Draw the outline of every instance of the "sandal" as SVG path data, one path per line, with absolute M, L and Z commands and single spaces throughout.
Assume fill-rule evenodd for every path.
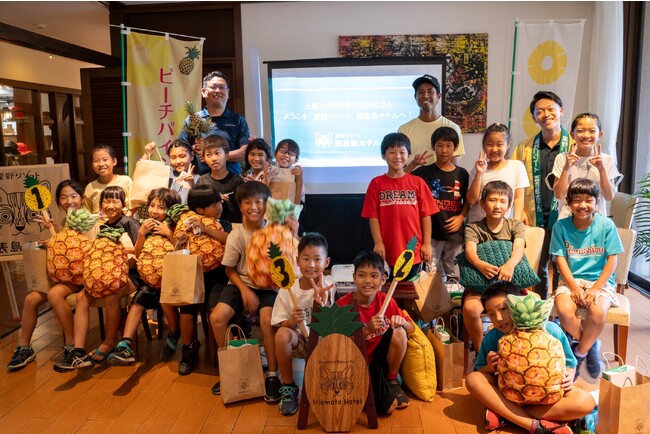
M 93 365 L 101 365 L 107 360 L 108 356 L 116 349 L 112 349 L 106 352 L 101 352 L 98 346 L 93 352 L 88 354 L 88 358 L 89 358 Z

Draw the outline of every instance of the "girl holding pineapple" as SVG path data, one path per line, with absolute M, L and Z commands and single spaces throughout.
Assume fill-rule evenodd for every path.
M 172 190 L 165 188 L 158 188 L 150 192 L 147 203 L 147 210 L 149 217 L 140 226 L 134 248 L 135 255 L 138 259 L 138 271 L 143 281 L 136 293 L 128 313 L 122 339 L 108 357 L 109 365 L 123 365 L 135 362 L 135 354 L 132 347 L 144 309 L 157 309 L 160 298 L 160 288 L 162 276 L 162 266 L 157 269 L 152 266 L 157 257 L 163 256 L 174 249 L 175 242 L 172 230 L 166 221 L 168 209 L 181 201 L 179 194 Z
M 76 307 L 74 318 L 74 348 L 65 356 L 63 361 L 54 365 L 54 370 L 58 372 L 64 372 L 75 369 L 101 363 L 106 359 L 116 343 L 120 322 L 121 315 L 119 303 L 120 299 L 136 290 L 137 274 L 129 273 L 126 283 L 116 291 L 102 297 L 104 301 L 104 307 L 106 311 L 106 338 L 92 353 L 86 354 L 85 350 L 86 338 L 89 326 L 89 312 L 91 304 L 99 297 L 90 294 L 88 288 L 88 282 L 93 270 L 84 260 L 84 278 L 86 282 L 86 288 L 77 294 Z M 123 249 L 130 254 L 134 254 L 133 244 L 137 241 L 137 237 L 140 226 L 138 222 L 131 217 L 124 215 L 127 198 L 125 190 L 118 186 L 108 186 L 100 194 L 101 210 L 108 220 L 101 226 L 99 235 L 92 248 L 97 249 L 99 238 L 102 230 L 110 229 L 126 232 L 130 247 L 122 246 L 121 239 L 116 243 L 105 243 L 105 250 L 101 252 L 91 252 L 98 254 L 101 259 L 101 265 L 108 264 L 114 269 L 127 268 L 121 261 L 126 259 L 126 255 L 121 255 L 116 252 Z M 108 287 L 122 279 L 118 277 L 112 274 L 106 274 L 101 277 L 103 281 Z M 120 245 L 121 249 L 116 249 L 115 244 Z
M 29 292 L 25 299 L 22 314 L 22 327 L 15 351 L 7 367 L 9 371 L 22 369 L 29 363 L 35 360 L 36 356 L 34 351 L 30 344 L 32 335 L 38 320 L 38 309 L 46 301 L 50 303 L 63 330 L 64 338 L 64 358 L 72 349 L 72 344 L 74 340 L 74 330 L 72 310 L 66 300 L 67 296 L 81 290 L 82 286 L 69 283 L 58 283 L 49 289 L 47 294 L 36 291 Z M 82 205 L 83 189 L 79 183 L 73 180 L 64 180 L 57 186 L 55 196 L 57 203 L 66 214 L 69 208 L 80 209 Z M 48 228 L 51 224 L 57 227 L 54 221 L 43 222 Z

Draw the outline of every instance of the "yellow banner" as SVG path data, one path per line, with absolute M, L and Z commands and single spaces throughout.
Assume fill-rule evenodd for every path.
M 200 108 L 202 79 L 202 41 L 183 41 L 169 37 L 130 32 L 127 36 L 127 105 L 127 129 L 130 134 L 128 138 L 129 175 L 133 174 L 135 163 L 144 153 L 144 146 L 151 141 L 156 142 L 165 162 L 167 159 L 167 149 L 170 143 L 178 137 L 187 114 L 184 106 L 190 100 L 198 110 Z

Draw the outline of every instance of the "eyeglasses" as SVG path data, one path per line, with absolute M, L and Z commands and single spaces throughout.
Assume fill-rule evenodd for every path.
M 205 88 L 209 91 L 218 91 L 216 90 L 224 91 L 228 90 L 228 87 L 224 85 L 217 85 L 213 86 L 208 86 Z
M 287 155 L 291 157 L 297 157 L 297 155 L 295 152 L 288 150 L 285 148 L 280 148 L 282 149 L 278 149 L 277 152 L 278 153 L 282 155 Z

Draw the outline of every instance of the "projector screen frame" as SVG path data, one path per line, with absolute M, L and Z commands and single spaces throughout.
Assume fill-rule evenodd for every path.
M 297 70 L 304 69 L 316 69 L 347 68 L 344 74 L 352 77 L 356 75 L 349 73 L 349 68 L 362 67 L 385 66 L 398 67 L 404 65 L 415 67 L 418 76 L 429 73 L 434 75 L 439 80 L 441 87 L 441 97 L 439 108 L 442 115 L 446 112 L 445 96 L 446 76 L 448 60 L 447 56 L 441 55 L 440 56 L 418 57 L 385 57 L 363 58 L 325 58 L 263 61 L 267 65 L 268 81 L 268 89 L 271 131 L 271 146 L 274 151 L 277 141 L 285 137 L 277 137 L 274 112 L 274 93 L 273 78 L 284 76 L 279 70 L 293 69 Z M 357 180 L 349 184 L 341 183 L 331 191 L 338 193 L 361 193 Z M 358 172 L 359 177 L 368 177 L 368 181 L 379 173 L 377 165 L 358 167 L 363 172 Z M 310 168 L 310 173 L 318 185 L 324 177 L 330 176 L 326 166 L 322 168 Z M 314 185 L 306 185 L 308 194 L 328 194 L 329 189 Z M 411 90 L 413 109 L 412 117 L 404 120 L 405 123 L 417 116 L 418 108 L 414 90 Z M 412 77 L 405 87 L 410 87 L 413 79 Z M 405 75 L 413 75 L 405 71 Z M 306 76 L 310 76 L 310 72 L 306 72 Z M 377 76 L 383 75 L 378 71 Z M 431 68 L 425 68 L 430 64 Z M 331 76 L 337 76 L 334 72 Z M 363 76 L 362 72 L 357 76 Z M 382 163 L 381 167 L 386 168 Z

